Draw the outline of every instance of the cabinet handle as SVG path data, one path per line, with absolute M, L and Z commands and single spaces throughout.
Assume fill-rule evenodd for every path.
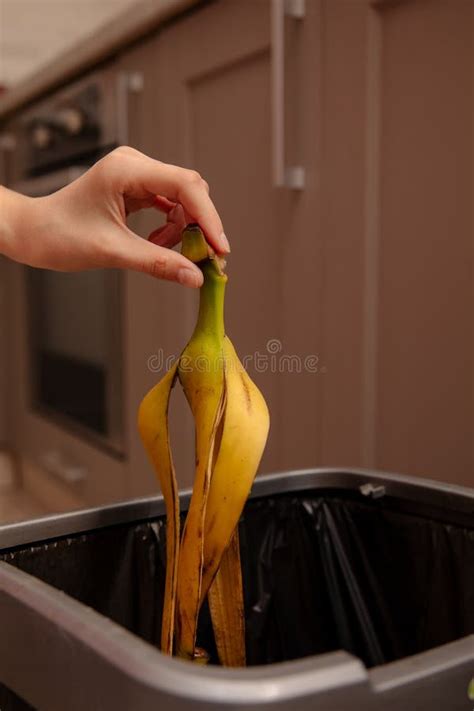
M 305 169 L 302 165 L 290 166 L 285 166 L 285 87 L 284 83 L 285 61 L 285 20 L 287 16 L 299 21 L 305 17 L 305 0 L 272 0 L 272 102 L 273 134 L 272 138 L 273 168 L 273 178 L 275 187 L 284 187 L 299 190 L 303 189 L 305 185 Z
M 128 101 L 130 93 L 139 93 L 143 90 L 144 84 L 144 78 L 142 73 L 137 71 L 120 71 L 117 76 L 117 92 L 116 96 L 117 122 L 117 141 L 119 145 L 128 145 L 129 141 L 129 103 Z

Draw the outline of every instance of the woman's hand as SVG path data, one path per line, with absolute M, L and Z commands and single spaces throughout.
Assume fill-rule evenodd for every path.
M 154 160 L 131 148 L 121 147 L 111 152 L 71 184 L 51 195 L 39 198 L 29 198 L 4 189 L 0 190 L 0 251 L 15 260 L 32 266 L 63 271 L 74 271 L 107 267 L 131 269 L 148 273 L 153 276 L 178 282 L 186 286 L 197 287 L 202 284 L 202 273 L 197 267 L 179 253 L 169 248 L 180 241 L 181 231 L 188 222 L 198 222 L 210 244 L 217 253 L 227 253 L 229 249 L 220 218 L 209 196 L 208 186 L 198 173 Z M 154 208 L 167 213 L 167 224 L 153 232 L 146 241 L 127 228 L 127 215 L 143 208 Z

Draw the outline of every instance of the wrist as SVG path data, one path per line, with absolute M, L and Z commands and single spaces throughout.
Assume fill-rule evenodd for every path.
M 21 256 L 20 258 L 23 227 L 28 218 L 34 199 L 20 194 L 0 186 L 0 253 L 17 260 L 21 262 Z

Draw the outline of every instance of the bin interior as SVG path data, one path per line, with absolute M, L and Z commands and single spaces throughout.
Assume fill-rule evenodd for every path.
M 265 664 L 343 649 L 359 657 L 369 668 L 449 642 L 474 632 L 474 525 L 445 511 L 431 509 L 386 496 L 373 501 L 351 491 L 329 490 L 276 495 L 248 501 L 240 523 L 240 534 L 246 614 L 246 640 L 248 665 Z M 152 644 L 159 644 L 165 568 L 165 520 L 161 518 L 113 526 L 0 552 L 1 559 L 37 577 L 109 617 Z M 217 662 L 208 609 L 202 611 L 197 642 L 211 653 L 211 660 Z

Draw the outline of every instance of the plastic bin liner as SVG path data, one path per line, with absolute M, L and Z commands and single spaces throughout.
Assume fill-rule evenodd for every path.
M 363 500 L 355 494 L 337 492 L 282 494 L 248 501 L 240 525 L 240 534 L 245 600 L 248 665 L 266 664 L 342 649 L 359 657 L 369 668 L 444 644 L 474 632 L 474 521 L 449 521 L 449 512 L 418 507 L 405 501 L 386 497 L 376 500 Z M 154 645 L 159 645 L 165 564 L 165 520 L 120 525 L 2 552 L 0 558 L 41 579 L 109 617 Z M 217 662 L 208 609 L 203 608 L 197 642 L 211 653 L 211 660 Z M 30 707 L 8 704 L 8 691 L 0 691 L 0 708 L 5 711 Z

